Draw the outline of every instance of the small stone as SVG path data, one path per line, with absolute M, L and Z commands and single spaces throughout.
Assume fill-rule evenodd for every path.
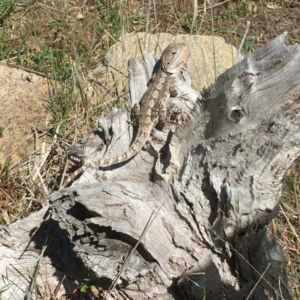
M 85 18 L 84 17 L 81 13 L 78 13 L 76 17 L 77 20 L 81 20 Z

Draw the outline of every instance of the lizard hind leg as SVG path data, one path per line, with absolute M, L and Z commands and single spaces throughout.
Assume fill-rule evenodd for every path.
M 140 105 L 138 104 L 134 104 L 133 108 L 131 110 L 131 122 L 133 126 L 135 126 L 139 124 L 140 114 L 141 116 Z
M 157 121 L 156 128 L 160 130 L 162 130 L 162 128 L 163 128 L 167 118 L 166 115 L 166 109 L 164 104 L 160 104 L 157 114 Z
M 164 104 L 162 102 L 159 109 L 158 118 L 159 116 L 159 121 L 164 122 L 166 121 L 166 108 Z
M 159 123 L 162 127 L 166 120 L 166 112 L 165 105 L 161 103 L 156 103 L 156 104 L 151 110 L 151 119 L 155 126 L 156 125 Z

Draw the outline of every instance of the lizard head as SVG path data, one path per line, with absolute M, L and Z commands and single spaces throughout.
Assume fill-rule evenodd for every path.
M 175 73 L 178 69 L 178 68 L 183 62 L 183 55 L 187 46 L 183 43 L 172 43 L 163 51 L 161 61 L 162 59 L 162 63 L 161 65 L 163 70 L 167 73 Z

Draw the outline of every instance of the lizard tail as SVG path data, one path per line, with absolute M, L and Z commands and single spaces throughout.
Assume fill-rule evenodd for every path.
M 103 159 L 89 163 L 86 164 L 78 169 L 73 173 L 70 176 L 64 183 L 61 188 L 64 188 L 72 182 L 77 176 L 85 171 L 89 168 L 98 166 L 101 167 L 111 166 L 120 163 L 127 161 L 139 153 L 149 137 L 151 131 L 150 127 L 149 130 L 138 132 L 137 135 L 138 136 L 128 150 L 122 154 L 118 156 L 108 159 L 103 158 Z

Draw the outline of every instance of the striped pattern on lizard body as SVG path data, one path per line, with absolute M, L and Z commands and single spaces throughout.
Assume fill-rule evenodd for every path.
M 139 117 L 139 125 L 136 137 L 132 144 L 127 151 L 120 155 L 110 159 L 103 159 L 89 163 L 81 167 L 72 174 L 71 175 L 62 186 L 64 188 L 81 173 L 91 167 L 100 166 L 102 167 L 117 164 L 128 160 L 134 156 L 140 151 L 147 141 L 153 128 L 157 123 L 159 119 L 159 112 L 161 111 L 165 101 L 170 95 L 170 87 L 171 75 L 177 72 L 180 67 L 183 63 L 183 56 L 185 49 L 185 44 L 181 43 L 172 43 L 164 50 L 162 54 L 160 67 L 148 89 L 142 98 Z

